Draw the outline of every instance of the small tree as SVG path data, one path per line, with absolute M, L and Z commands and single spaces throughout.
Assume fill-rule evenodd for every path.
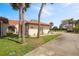
M 50 30 L 52 30 L 52 26 L 54 25 L 53 22 L 50 22 Z
M 77 25 L 74 27 L 74 31 L 77 33 L 79 33 L 79 25 Z
M 54 25 L 53 30 L 57 31 L 55 30 L 58 30 L 58 28 L 59 27 L 55 26 Z

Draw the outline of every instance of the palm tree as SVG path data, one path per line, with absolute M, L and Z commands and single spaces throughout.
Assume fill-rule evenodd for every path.
M 39 39 L 40 35 L 40 18 L 43 8 L 46 3 L 42 3 L 38 14 L 38 31 L 37 36 Z M 52 2 L 51 4 L 53 4 Z
M 15 10 L 19 10 L 19 37 L 21 41 L 21 43 L 25 42 L 25 28 L 24 17 L 24 13 L 27 9 L 28 7 L 29 9 L 30 4 L 28 3 L 12 3 L 10 4 L 13 9 Z M 21 38 L 22 36 L 22 40 Z M 22 33 L 21 34 L 21 32 L 22 32 Z
M 39 39 L 40 33 L 40 18 L 43 8 L 45 3 L 42 3 L 39 11 L 38 18 L 38 31 L 37 36 Z

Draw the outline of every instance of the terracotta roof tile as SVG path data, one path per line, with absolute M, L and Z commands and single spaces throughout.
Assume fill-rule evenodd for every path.
M 26 24 L 37 25 L 38 25 L 38 21 L 30 21 L 26 22 Z M 11 25 L 20 23 L 16 20 L 9 20 L 9 24 Z M 50 25 L 42 22 L 40 22 L 40 25 L 43 26 L 48 26 Z M 21 23 L 22 25 L 22 20 Z
M 18 24 L 18 21 L 14 20 L 9 20 L 9 24 L 11 25 Z
M 38 21 L 28 21 L 30 22 L 26 22 L 33 25 L 38 25 Z M 40 22 L 40 25 L 43 26 L 48 26 L 50 25 L 42 22 Z

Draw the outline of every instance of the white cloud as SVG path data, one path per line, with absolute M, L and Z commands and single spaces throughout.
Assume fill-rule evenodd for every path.
M 44 7 L 42 12 L 42 16 L 46 16 L 44 17 L 49 16 L 47 17 L 54 15 L 54 11 L 52 7 L 51 6 L 48 6 Z
M 79 9 L 74 11 L 77 13 L 79 13 Z
M 79 6 L 75 6 L 74 8 L 74 12 L 79 13 Z
M 76 10 L 77 13 L 79 13 L 79 10 Z
M 42 15 L 41 13 L 42 17 L 48 17 L 54 15 L 54 11 L 52 7 L 49 5 L 50 6 L 45 5 L 42 11 Z M 36 11 L 39 11 L 40 7 L 38 6 L 37 6 L 33 8 L 38 10 Z
M 66 7 L 70 6 L 72 3 L 64 3 L 63 6 Z
M 52 15 L 50 11 L 46 9 L 43 9 L 42 12 L 42 14 L 40 15 L 45 16 L 51 16 Z

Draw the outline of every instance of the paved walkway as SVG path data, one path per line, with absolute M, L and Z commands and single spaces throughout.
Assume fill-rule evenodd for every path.
M 25 55 L 28 56 L 79 56 L 79 34 L 63 33 L 62 34 L 57 40 L 53 40 L 41 46 L 30 52 Z

